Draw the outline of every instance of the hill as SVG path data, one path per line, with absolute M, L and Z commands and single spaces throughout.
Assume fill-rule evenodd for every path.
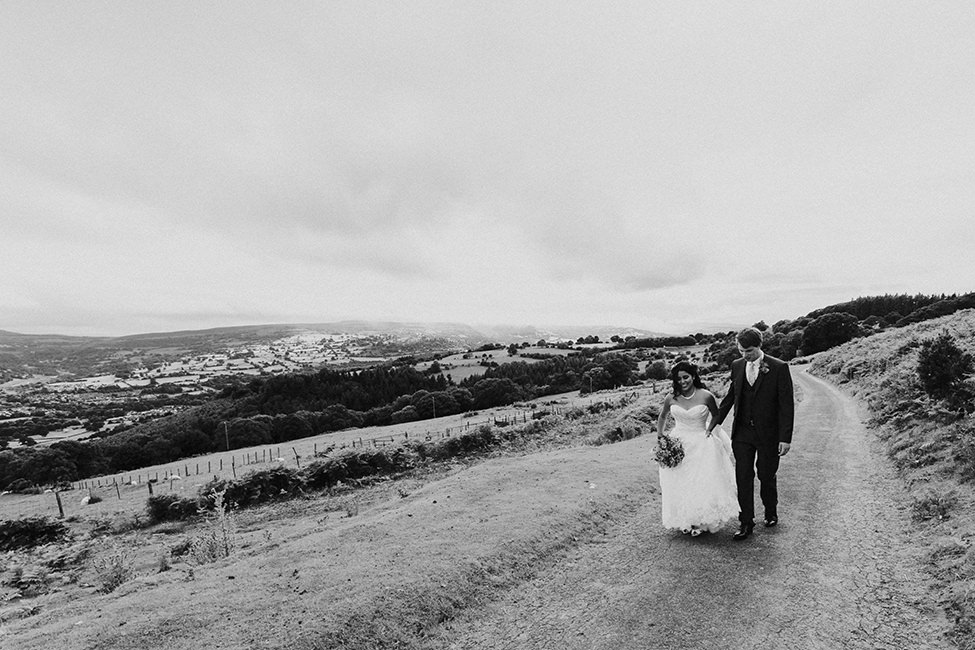
M 476 328 L 461 323 L 433 323 L 348 320 L 324 323 L 273 324 L 136 334 L 117 337 L 81 337 L 52 334 L 34 335 L 0 330 L 0 382 L 13 377 L 25 377 L 33 374 L 50 376 L 67 375 L 82 377 L 118 370 L 130 370 L 146 363 L 159 364 L 188 357 L 221 353 L 251 346 L 276 344 L 295 337 L 344 337 L 363 339 L 363 354 L 392 358 L 397 356 L 417 354 L 428 355 L 473 349 L 487 344 L 534 343 L 540 340 L 576 339 L 580 336 L 595 335 L 606 341 L 613 335 L 655 336 L 650 332 L 633 328 L 611 327 L 571 327 L 497 326 L 483 325 Z
M 885 444 L 889 456 L 914 495 L 910 505 L 919 536 L 927 547 L 926 566 L 939 585 L 938 598 L 955 624 L 956 640 L 960 648 L 975 648 L 975 551 L 970 540 L 975 539 L 975 420 L 972 413 L 975 406 L 966 396 L 975 391 L 975 382 L 970 375 L 943 398 L 931 397 L 922 387 L 918 374 L 919 356 L 926 343 L 947 334 L 964 354 L 975 354 L 975 309 L 965 309 L 944 317 L 928 320 L 853 341 L 818 355 L 811 365 L 811 371 L 844 387 L 869 409 L 870 423 Z
M 719 634 L 725 647 L 753 647 L 757 638 L 767 647 L 943 648 L 944 616 L 935 621 L 905 542 L 921 536 L 901 534 L 905 514 L 895 508 L 900 491 L 882 474 L 849 397 L 796 369 L 802 439 L 783 467 L 781 491 L 790 508 L 781 526 L 759 532 L 745 547 L 725 534 L 689 538 L 661 528 L 649 439 L 641 435 L 662 395 L 649 388 L 573 398 L 576 404 L 539 402 L 535 409 L 565 407 L 520 425 L 480 427 L 462 435 L 375 448 L 364 446 L 297 466 L 291 462 L 216 485 L 222 503 L 249 501 L 250 506 L 187 519 L 166 506 L 133 518 L 146 484 L 97 487 L 101 502 L 82 504 L 77 493 L 64 492 L 73 539 L 7 554 L 0 614 L 3 647 L 18 650 L 56 645 L 64 650 L 154 648 L 164 644 L 208 650 L 259 647 L 302 649 L 406 648 L 432 650 L 453 647 L 614 648 L 618 649 L 711 647 Z M 189 477 L 155 484 L 156 498 L 182 508 L 194 493 Z M 44 502 L 13 502 L 35 513 L 53 507 L 52 495 L 33 495 Z M 311 482 L 328 473 L 343 479 L 324 488 Z M 381 471 L 367 476 L 358 472 L 367 462 Z M 742 575 L 758 576 L 742 591 Z

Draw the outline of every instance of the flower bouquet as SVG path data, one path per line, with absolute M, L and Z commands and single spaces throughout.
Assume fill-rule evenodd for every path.
M 658 437 L 658 443 L 654 451 L 654 460 L 663 467 L 672 468 L 677 467 L 682 461 L 684 457 L 684 449 L 679 439 L 661 433 Z

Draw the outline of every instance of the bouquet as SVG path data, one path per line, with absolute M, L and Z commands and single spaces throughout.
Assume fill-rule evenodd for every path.
M 682 461 L 684 457 L 684 449 L 679 439 L 661 433 L 658 437 L 658 443 L 655 448 L 654 459 L 657 463 L 664 467 L 671 468 L 677 467 Z

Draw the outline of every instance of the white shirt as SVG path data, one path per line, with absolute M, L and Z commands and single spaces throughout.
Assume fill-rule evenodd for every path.
M 754 385 L 758 377 L 759 369 L 764 357 L 764 352 L 762 352 L 756 360 L 746 362 L 746 378 L 749 384 L 750 385 Z

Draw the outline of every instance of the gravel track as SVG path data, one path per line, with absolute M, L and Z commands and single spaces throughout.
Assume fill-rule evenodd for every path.
M 533 580 L 505 593 L 502 598 L 452 621 L 441 638 L 442 648 L 507 650 L 532 649 L 638 650 L 675 648 L 918 649 L 951 648 L 944 635 L 949 625 L 929 595 L 927 578 L 920 571 L 921 550 L 912 546 L 908 493 L 895 476 L 872 433 L 864 429 L 858 405 L 835 388 L 795 368 L 798 400 L 795 443 L 779 469 L 781 524 L 770 530 L 759 525 L 750 540 L 733 542 L 730 530 L 693 539 L 661 528 L 657 495 L 604 535 L 572 550 L 565 559 Z

